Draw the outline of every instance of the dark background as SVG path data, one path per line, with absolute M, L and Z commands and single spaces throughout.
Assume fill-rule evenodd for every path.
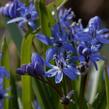
M 68 0 L 68 1 L 65 5 L 68 9 L 70 6 L 75 13 L 76 15 L 76 17 L 81 18 L 82 18 L 82 19 L 85 25 L 86 24 L 87 24 L 88 21 L 91 17 L 96 16 L 100 16 L 103 21 L 105 24 L 105 25 L 109 27 L 109 0 Z

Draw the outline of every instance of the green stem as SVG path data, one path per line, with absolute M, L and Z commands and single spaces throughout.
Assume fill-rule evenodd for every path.
M 64 109 L 69 109 L 68 106 L 69 105 L 64 105 Z
M 107 103 L 107 109 L 109 109 L 109 80 L 108 76 L 107 65 L 105 63 L 105 83 L 106 91 Z
M 82 74 L 81 79 L 80 83 L 81 81 L 80 86 L 80 91 L 79 98 L 79 102 L 80 106 L 79 104 L 79 109 L 84 109 L 83 105 L 84 107 L 84 98 L 85 86 L 86 81 L 87 77 L 87 73 L 86 75 L 83 75 Z
M 59 88 L 54 85 L 49 81 L 44 80 L 44 78 L 41 78 L 37 76 L 36 79 L 37 79 L 44 83 L 48 85 L 53 89 L 54 89 L 54 92 L 55 90 L 57 94 L 61 97 L 62 97 L 62 95 L 61 91 L 58 89 Z

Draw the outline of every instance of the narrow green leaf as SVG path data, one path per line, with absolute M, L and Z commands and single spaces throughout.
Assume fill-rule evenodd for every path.
M 86 75 L 82 75 L 80 78 L 80 89 L 79 93 L 80 91 L 79 96 L 79 108 L 82 109 L 87 109 L 87 106 L 85 98 L 85 90 L 86 86 L 87 74 Z
M 40 0 L 39 3 L 39 11 L 40 21 L 42 32 L 46 35 L 50 36 L 51 34 L 50 28 L 50 24 L 48 14 L 46 7 L 45 0 Z
M 10 72 L 10 68 L 9 59 L 9 55 L 8 46 L 5 38 L 2 45 L 2 54 L 1 65 L 5 67 L 6 68 L 8 72 Z M 4 83 L 4 88 L 6 89 L 10 87 L 10 80 L 5 78 Z M 9 99 L 5 99 L 4 102 L 4 109 L 9 109 Z
M 42 108 L 43 109 L 52 109 L 50 108 L 54 109 L 58 109 L 59 103 L 59 98 L 57 94 L 51 87 L 44 83 L 43 83 L 40 81 L 36 79 L 33 79 L 33 89 L 36 96 L 40 105 Z M 59 109 L 61 109 L 60 107 Z
M 97 94 L 96 98 L 93 103 L 92 105 L 93 109 L 106 109 L 106 95 L 104 87 L 103 87 L 101 91 Z
M 11 95 L 12 97 L 10 101 L 10 109 L 15 109 L 13 108 L 19 109 L 18 102 L 18 97 L 17 88 L 16 79 L 16 75 L 11 74 L 10 80 L 11 88 Z M 14 73 L 15 73 L 15 72 L 14 71 Z
M 31 77 L 27 75 L 26 76 L 22 76 L 22 96 L 23 108 L 26 109 L 32 109 L 32 90 Z M 31 52 L 32 46 L 32 42 L 34 35 L 30 34 L 25 37 L 24 38 L 22 42 L 21 55 L 21 64 L 26 64 L 30 62 L 31 56 L 32 50 Z
M 107 66 L 105 64 L 105 83 L 106 91 L 107 103 L 107 109 L 109 109 L 109 79 L 108 75 Z
M 35 79 L 32 79 L 32 82 L 33 90 L 35 94 L 38 99 L 38 101 L 42 109 L 48 109 L 46 108 L 47 106 L 47 104 L 46 106 L 42 96 L 41 95 L 41 91 L 39 91 L 39 89 L 36 83 Z
M 99 82 L 100 76 L 103 71 L 104 62 L 102 61 L 97 63 L 98 67 L 98 71 L 94 68 L 96 67 L 93 67 L 91 73 L 90 71 L 89 80 L 88 78 L 89 81 L 87 82 L 91 84 L 87 84 L 86 97 L 90 105 L 91 104 L 94 102 L 97 92 Z
M 7 24 L 6 23 L 6 25 L 10 33 L 10 35 L 15 44 L 18 51 L 19 54 L 20 52 L 22 39 L 22 35 L 20 30 L 17 25 L 18 24 Z M 6 19 L 6 22 L 7 23 L 7 21 L 10 19 Z
M 54 0 L 46 6 L 48 7 L 48 8 L 52 10 L 54 7 L 54 5 L 56 5 L 58 9 L 64 5 L 68 0 Z

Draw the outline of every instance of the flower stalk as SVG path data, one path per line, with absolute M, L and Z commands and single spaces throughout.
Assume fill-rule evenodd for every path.
M 82 75 L 81 78 L 80 83 L 80 87 L 79 100 L 79 109 L 84 109 L 84 96 L 86 83 L 87 77 L 87 73 L 86 75 Z

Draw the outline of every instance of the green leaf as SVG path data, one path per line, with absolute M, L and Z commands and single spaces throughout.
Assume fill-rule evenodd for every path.
M 16 85 L 16 81 L 15 77 L 11 72 L 10 75 L 10 80 L 5 79 L 4 83 L 5 82 L 4 86 L 5 84 L 5 88 L 10 88 L 11 86 L 11 91 L 9 93 L 10 96 L 12 97 L 11 100 L 7 99 L 5 101 L 4 109 L 11 109 L 15 107 L 16 107 L 16 109 L 20 108 L 18 107 L 17 94 Z M 7 71 L 10 72 L 10 61 L 9 63 L 10 59 L 9 52 L 7 43 L 6 38 L 5 38 L 2 45 L 2 56 L 1 65 L 6 67 Z
M 15 44 L 18 51 L 19 54 L 20 52 L 22 39 L 22 35 L 19 28 L 18 28 L 17 24 L 6 24 L 7 27 L 10 33 L 10 35 Z M 6 19 L 6 23 L 8 20 L 10 19 Z
M 40 0 L 39 3 L 39 13 L 40 21 L 42 32 L 46 35 L 50 36 L 51 35 L 50 26 L 49 17 L 48 16 L 48 12 L 45 4 L 45 0 Z
M 36 79 L 32 79 L 32 82 L 33 90 L 38 100 L 38 102 L 40 105 L 42 109 L 47 109 L 47 105 L 45 103 L 43 99 L 43 96 L 40 95 L 42 95 L 41 91 L 38 91 L 41 89 L 39 89 L 37 84 L 35 80 Z
M 92 104 L 94 101 L 97 93 L 98 87 L 100 80 L 100 74 L 102 77 L 101 73 L 102 75 L 104 63 L 105 62 L 101 61 L 97 63 L 98 67 L 98 71 L 94 68 L 96 67 L 93 67 L 89 75 L 87 87 L 86 93 L 86 97 L 88 101 L 89 104 Z M 89 85 L 89 83 L 90 83 L 90 84 Z
M 44 83 L 43 83 L 37 79 L 33 79 L 33 89 L 35 94 L 42 109 L 58 109 L 59 106 L 60 106 L 59 103 L 59 98 L 57 94 L 51 87 Z M 60 109 L 62 108 L 59 108 Z
M 18 100 L 17 86 L 16 81 L 16 74 L 11 74 L 10 80 L 11 88 L 11 95 L 12 97 L 10 101 L 10 109 L 14 109 L 16 106 L 16 109 L 19 109 Z M 14 73 L 16 73 L 15 71 Z
M 2 45 L 2 54 L 1 65 L 5 67 L 6 68 L 9 73 L 10 71 L 9 55 L 8 46 L 5 38 Z M 5 78 L 4 83 L 4 88 L 6 89 L 10 87 L 10 80 Z M 4 109 L 9 109 L 9 99 L 5 99 L 4 102 Z M 10 94 L 9 93 L 9 95 L 10 95 Z
M 92 105 L 93 109 L 106 109 L 106 94 L 104 88 L 96 95 L 96 98 L 93 103 Z
M 46 6 L 48 7 L 48 8 L 52 10 L 54 7 L 54 5 L 56 5 L 58 9 L 64 5 L 68 0 L 54 0 Z
M 32 109 L 32 90 L 31 77 L 27 75 L 23 75 L 25 76 L 22 76 L 22 96 L 23 108 L 26 109 Z M 31 55 L 32 51 L 31 52 L 32 46 L 32 42 L 34 35 L 33 34 L 29 34 L 25 37 L 24 38 L 22 42 L 22 44 L 21 48 L 22 46 L 21 51 L 21 64 L 28 64 L 29 63 L 31 59 Z
M 107 65 L 105 65 L 105 73 L 104 71 L 105 75 L 104 73 L 105 77 L 105 83 L 106 91 L 107 103 L 107 109 L 109 109 L 109 80 L 107 68 Z

